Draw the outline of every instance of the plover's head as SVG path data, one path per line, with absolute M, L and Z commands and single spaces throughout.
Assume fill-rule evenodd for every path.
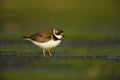
M 63 30 L 61 29 L 57 29 L 53 28 L 53 34 L 56 38 L 61 39 L 64 37 L 65 37 L 63 33 Z

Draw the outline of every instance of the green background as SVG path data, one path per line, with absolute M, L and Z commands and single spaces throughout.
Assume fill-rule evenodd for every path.
M 108 40 L 113 41 L 120 40 L 120 9 L 119 11 L 120 7 L 119 0 L 33 0 L 1 0 L 0 5 L 1 5 L 0 8 L 0 39 L 3 40 L 7 40 L 11 39 L 13 40 L 17 40 L 21 39 L 21 36 L 24 35 L 32 34 L 44 28 L 53 27 L 57 28 L 61 28 L 64 30 L 65 34 L 67 37 L 67 39 L 74 40 L 72 39 L 79 40 L 90 40 L 95 41 Z
M 120 0 L 0 0 L 0 80 L 120 80 L 120 24 Z M 36 33 L 36 32 L 45 28 L 54 28 L 59 28 L 63 29 L 65 34 L 66 38 L 64 38 L 62 44 L 56 48 L 52 49 L 52 55 L 58 55 L 58 57 L 49 57 L 47 52 L 45 59 L 42 56 L 42 50 L 31 43 L 31 42 L 23 40 L 21 36 L 26 35 L 30 35 Z M 87 58 L 74 58 L 74 55 L 83 56 Z M 95 55 L 102 58 L 89 58 L 89 56 L 95 57 Z M 66 58 L 60 58 L 64 56 Z M 105 57 L 109 59 L 105 59 Z

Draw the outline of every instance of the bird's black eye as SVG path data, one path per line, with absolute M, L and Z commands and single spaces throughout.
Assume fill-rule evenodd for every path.
M 63 33 L 63 31 L 59 31 L 59 33 Z

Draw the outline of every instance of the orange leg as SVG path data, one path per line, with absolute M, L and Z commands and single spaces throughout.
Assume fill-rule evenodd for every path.
M 52 56 L 51 53 L 50 49 L 48 49 L 49 56 Z
M 47 49 L 43 48 L 43 55 L 45 58 L 45 50 Z

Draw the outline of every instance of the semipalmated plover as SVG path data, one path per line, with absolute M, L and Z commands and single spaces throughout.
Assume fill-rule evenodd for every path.
M 24 36 L 22 37 L 26 40 L 32 41 L 32 43 L 38 46 L 43 49 L 43 55 L 45 58 L 45 51 L 48 50 L 49 56 L 52 56 L 51 53 L 50 49 L 57 46 L 61 43 L 61 39 L 64 37 L 63 30 L 54 28 L 48 28 L 50 29 L 45 29 L 34 34 L 29 36 Z

